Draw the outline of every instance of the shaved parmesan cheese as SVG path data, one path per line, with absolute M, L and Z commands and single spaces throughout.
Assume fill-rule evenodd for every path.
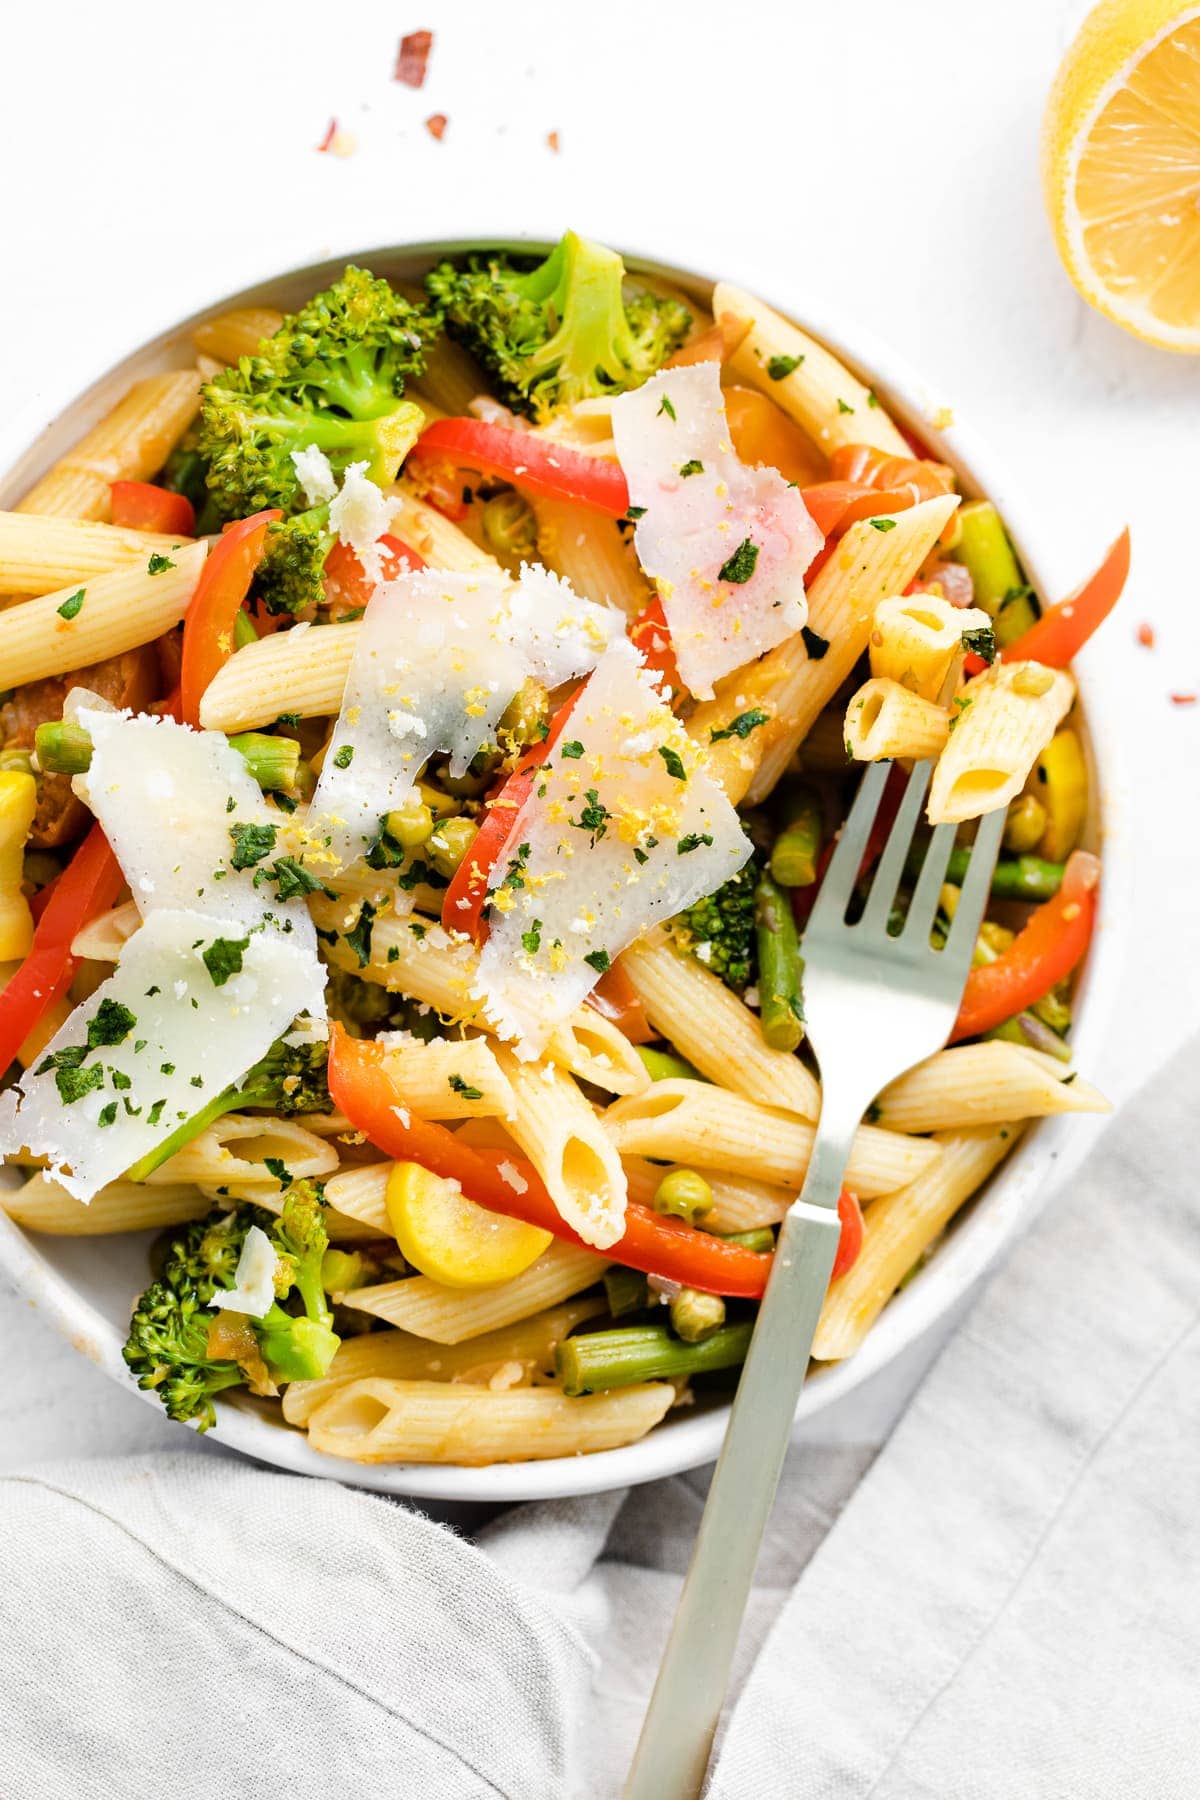
M 592 668 L 610 638 L 623 628 L 620 614 L 577 597 L 567 584 L 543 568 L 526 567 L 515 582 L 502 572 L 414 572 L 377 587 L 366 609 L 356 643 L 340 714 L 309 813 L 309 827 L 328 835 L 333 853 L 349 862 L 377 835 L 381 815 L 404 804 L 428 758 L 437 751 L 451 754 L 451 773 L 462 776 L 477 750 L 494 738 L 501 715 L 528 676 L 552 687 Z
M 717 364 L 708 362 L 662 371 L 641 387 L 611 400 L 613 436 L 633 507 L 644 509 L 635 529 L 635 547 L 644 569 L 656 581 L 681 678 L 696 697 L 711 698 L 714 682 L 799 631 L 808 618 L 802 577 L 824 540 L 798 493 L 775 469 L 743 465 L 732 448 Z
M 247 1232 L 235 1273 L 234 1287 L 216 1292 L 209 1303 L 211 1307 L 234 1312 L 261 1319 L 275 1302 L 275 1276 L 278 1265 L 278 1257 L 269 1237 L 259 1226 L 251 1226 Z
M 169 719 L 92 708 L 82 690 L 72 690 L 66 711 L 92 735 L 91 767 L 73 783 L 102 826 L 143 916 L 159 908 L 187 909 L 234 926 L 269 925 L 286 933 L 315 956 L 315 931 L 302 899 L 279 903 L 268 871 L 277 854 L 287 853 L 284 841 L 273 842 L 271 829 L 281 826 L 241 758 L 220 732 L 196 732 Z
M 329 523 L 340 539 L 354 550 L 367 577 L 377 581 L 381 572 L 381 554 L 377 541 L 388 531 L 394 507 L 378 486 L 367 477 L 368 462 L 351 463 L 344 472 L 341 488 L 330 507 Z
M 535 1057 L 556 1027 L 573 1013 L 618 953 L 661 918 L 670 917 L 719 886 L 739 869 L 752 852 L 735 810 L 706 770 L 705 759 L 660 697 L 628 640 L 621 638 L 606 651 L 570 714 L 569 733 L 579 755 L 551 756 L 490 875 L 489 936 L 480 957 L 477 986 L 471 990 L 501 1036 L 519 1039 L 518 1055 Z
M 0 1097 L 0 1155 L 25 1150 L 44 1157 L 69 1191 L 85 1202 L 245 1073 L 302 1011 L 323 1015 L 325 973 L 313 954 L 294 938 L 268 929 L 224 924 L 198 911 L 156 910 L 126 945 L 115 973 L 75 1010 L 19 1084 Z
M 337 483 L 327 456 L 314 444 L 299 451 L 291 452 L 291 459 L 309 507 L 315 507 L 333 500 L 337 492 Z

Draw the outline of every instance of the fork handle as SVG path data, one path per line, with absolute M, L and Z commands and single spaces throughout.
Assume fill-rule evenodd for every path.
M 694 1800 L 701 1790 L 765 1526 L 770 1513 L 840 1235 L 837 1201 L 850 1149 L 852 1130 L 821 1135 L 820 1128 L 802 1194 L 789 1210 L 780 1231 L 773 1268 L 734 1401 L 722 1450 L 711 1484 L 688 1572 L 624 1794 L 624 1800 Z

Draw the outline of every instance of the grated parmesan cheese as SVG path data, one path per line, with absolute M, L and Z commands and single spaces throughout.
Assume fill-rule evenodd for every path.
M 743 464 L 732 448 L 716 362 L 662 370 L 642 387 L 611 400 L 613 438 L 629 488 L 631 506 L 644 509 L 635 527 L 634 543 L 643 568 L 656 581 L 681 678 L 696 697 L 711 698 L 714 682 L 799 631 L 808 618 L 802 577 L 824 541 L 798 492 L 774 469 Z
M 388 531 L 395 505 L 388 500 L 381 489 L 366 476 L 368 462 L 351 463 L 343 474 L 341 487 L 330 507 L 329 524 L 341 540 L 354 550 L 365 573 L 370 580 L 379 581 L 383 559 L 377 541 Z
M 337 482 L 327 456 L 314 444 L 291 453 L 292 462 L 309 508 L 333 501 L 337 492 Z

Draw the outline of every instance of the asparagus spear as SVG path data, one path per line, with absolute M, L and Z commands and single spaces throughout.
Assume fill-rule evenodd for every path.
M 795 1051 L 803 1036 L 803 1015 L 800 997 L 802 966 L 795 922 L 787 895 L 765 871 L 760 877 L 755 892 L 755 915 L 759 970 L 758 983 L 762 1034 L 768 1045 L 781 1051 Z
M 954 555 L 971 573 L 976 603 L 993 617 L 997 643 L 1002 646 L 1018 638 L 1035 623 L 1039 615 L 1036 599 L 1026 584 L 999 514 L 991 501 L 978 501 L 962 507 L 959 513 L 960 536 Z
M 795 789 L 789 798 L 784 815 L 784 825 L 772 848 L 770 858 L 770 872 L 775 881 L 785 888 L 810 886 L 816 880 L 818 859 L 821 851 L 823 834 L 823 812 L 819 798 L 811 788 L 805 786 Z
M 672 1052 L 664 1051 L 650 1046 L 638 1045 L 637 1053 L 652 1081 L 679 1078 L 704 1080 L 697 1070 L 683 1058 Z
M 302 762 L 299 743 L 292 738 L 248 731 L 230 738 L 229 743 L 243 758 L 250 773 L 264 789 L 298 792 L 311 788 L 311 770 Z M 38 762 L 45 772 L 76 774 L 88 771 L 92 756 L 92 741 L 86 729 L 67 720 L 45 722 L 37 728 L 35 739 Z
M 649 1291 L 645 1274 L 618 1264 L 610 1267 L 604 1274 L 603 1281 L 610 1313 L 613 1319 L 641 1309 L 649 1304 Z
M 628 1326 L 571 1337 L 559 1343 L 555 1355 L 556 1369 L 565 1393 L 573 1396 L 625 1386 L 651 1380 L 707 1372 L 741 1364 L 747 1355 L 753 1324 L 749 1321 L 720 1327 L 699 1343 L 686 1343 L 671 1334 L 665 1325 Z
M 1014 858 L 1001 858 L 995 865 L 990 890 L 993 897 L 999 899 L 1042 902 L 1058 894 L 1066 865 L 1026 855 Z M 954 849 L 951 854 L 946 879 L 960 886 L 969 866 L 971 852 L 968 846 Z

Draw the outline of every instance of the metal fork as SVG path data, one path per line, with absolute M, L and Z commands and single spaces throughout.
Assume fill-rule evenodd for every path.
M 804 1000 L 809 1035 L 822 1076 L 822 1109 L 807 1176 L 780 1229 L 775 1258 L 695 1544 L 693 1556 L 624 1794 L 625 1800 L 689 1800 L 700 1794 L 765 1525 L 771 1509 L 840 1233 L 837 1203 L 854 1136 L 869 1103 L 888 1082 L 944 1046 L 957 1014 L 984 912 L 1006 812 L 991 812 L 980 824 L 947 939 L 939 950 L 929 940 L 957 827 L 935 827 L 901 931 L 891 936 L 889 922 L 933 767 L 922 761 L 909 777 L 859 920 L 847 925 L 846 915 L 892 764 L 873 764 L 862 781 L 804 933 Z

